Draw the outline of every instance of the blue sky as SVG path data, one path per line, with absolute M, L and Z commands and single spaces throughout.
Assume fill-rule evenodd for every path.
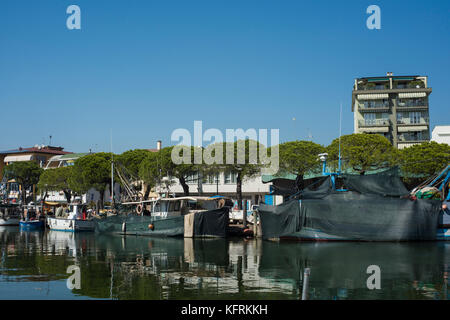
M 351 111 L 351 90 L 355 77 L 384 75 L 389 71 L 397 75 L 427 75 L 433 91 L 430 97 L 430 114 L 431 128 L 439 124 L 450 124 L 450 1 L 355 1 L 273 1 L 259 0 L 151 1 L 49 0 L 35 1 L 3 0 L 0 4 L 0 93 L 1 123 L 0 150 L 46 143 L 52 134 L 52 143 L 73 152 L 109 151 L 111 127 L 113 131 L 113 150 L 117 153 L 136 148 L 154 148 L 157 140 L 162 140 L 164 146 L 172 144 L 170 137 L 174 129 L 185 128 L 193 132 L 193 120 L 203 120 L 203 129 L 252 128 L 280 129 L 280 142 L 306 138 L 310 132 L 315 142 L 326 145 L 339 135 L 339 103 L 343 104 L 342 133 L 353 133 L 353 115 Z M 376 3 L 381 9 L 381 30 L 369 30 L 366 26 L 366 7 Z M 67 30 L 67 6 L 75 4 L 81 8 L 81 30 Z

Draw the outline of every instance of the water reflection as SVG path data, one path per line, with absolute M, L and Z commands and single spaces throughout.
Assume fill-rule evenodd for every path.
M 72 233 L 55 231 L 27 232 L 14 227 L 0 228 L 0 298 L 26 299 L 39 298 L 59 299 L 64 298 L 138 299 L 300 299 L 304 268 L 311 268 L 309 295 L 311 299 L 447 299 L 447 274 L 450 263 L 450 244 L 443 242 L 405 243 L 276 243 L 258 240 L 192 239 L 155 238 L 103 235 L 92 233 Z M 368 290 L 366 283 L 369 276 L 366 272 L 369 265 L 378 265 L 381 270 L 381 290 Z M 71 265 L 78 265 L 81 271 L 81 288 L 70 290 L 66 288 L 67 268 Z M 47 285 L 53 289 L 36 293 L 31 290 L 38 283 Z

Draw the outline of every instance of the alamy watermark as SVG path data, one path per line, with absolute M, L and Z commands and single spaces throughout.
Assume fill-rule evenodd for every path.
M 66 280 L 66 285 L 69 290 L 76 289 L 81 289 L 81 274 L 80 267 L 75 265 L 71 265 L 67 267 L 66 273 L 73 274 Z
M 79 6 L 75 5 L 70 5 L 69 7 L 68 5 L 66 12 L 68 14 L 72 14 L 67 18 L 66 22 L 66 25 L 69 30 L 77 29 L 81 29 L 81 10 Z
M 366 23 L 367 28 L 371 30 L 376 29 L 381 29 L 381 10 L 379 6 L 375 5 L 371 5 L 367 8 L 366 13 L 368 14 L 372 14 L 367 18 Z
M 189 130 L 181 128 L 174 130 L 171 135 L 171 140 L 179 143 L 173 148 L 171 156 L 173 163 L 178 164 L 202 164 L 213 165 L 234 164 L 239 165 L 250 164 L 261 165 L 261 170 L 263 174 L 275 174 L 279 168 L 279 129 L 270 129 L 270 156 L 268 153 L 268 129 L 258 129 L 250 128 L 245 131 L 242 129 L 225 129 L 225 140 L 223 134 L 219 129 L 213 128 L 209 128 L 203 132 L 203 125 L 202 121 L 194 121 L 194 125 L 193 138 Z M 211 143 L 205 148 L 202 147 L 204 142 Z M 191 146 L 196 146 L 193 151 L 193 156 Z M 248 150 L 246 150 L 246 144 L 248 144 Z
M 368 265 L 366 272 L 367 274 L 371 274 L 368 278 L 366 282 L 367 287 L 369 290 L 380 289 L 381 289 L 381 270 L 379 266 L 377 265 L 370 265 L 369 267 Z

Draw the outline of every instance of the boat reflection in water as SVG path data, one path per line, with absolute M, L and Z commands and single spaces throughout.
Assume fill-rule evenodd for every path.
M 31 298 L 70 299 L 78 298 L 117 299 L 300 299 L 302 295 L 303 275 L 305 268 L 310 268 L 309 299 L 447 299 L 446 275 L 450 264 L 450 243 L 442 242 L 409 243 L 298 243 L 251 240 L 155 238 L 88 233 L 38 232 L 20 232 L 18 227 L 0 229 L 0 298 L 27 299 Z M 378 265 L 381 271 L 381 290 L 371 290 L 367 288 L 367 268 L 372 265 Z M 80 267 L 81 289 L 67 289 L 66 282 L 68 277 L 67 268 L 72 265 Z M 50 289 L 35 290 L 37 286 Z

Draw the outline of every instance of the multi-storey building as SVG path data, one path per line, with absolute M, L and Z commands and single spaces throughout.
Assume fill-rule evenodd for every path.
M 394 147 L 401 149 L 416 144 L 430 140 L 429 123 L 429 96 L 433 90 L 427 84 L 428 76 L 395 76 L 390 72 L 386 76 L 374 77 L 356 78 L 354 84 L 352 94 L 352 110 L 354 113 L 354 133 L 368 133 L 381 134 L 391 141 Z

